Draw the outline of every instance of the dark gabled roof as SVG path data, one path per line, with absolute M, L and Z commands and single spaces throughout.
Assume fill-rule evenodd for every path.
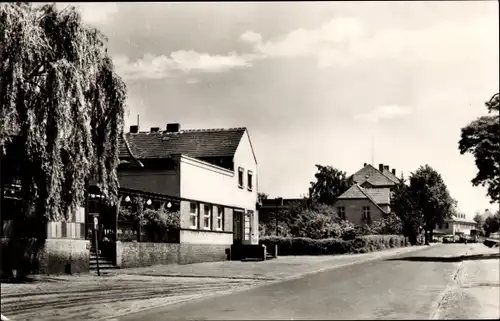
M 377 204 L 382 205 L 386 205 L 390 204 L 390 189 L 388 188 L 364 188 L 364 192 L 372 198 Z
M 119 149 L 119 156 L 126 159 L 134 157 L 138 159 L 168 158 L 176 154 L 183 154 L 188 156 L 197 158 L 210 157 L 233 157 L 241 140 L 247 128 L 231 128 L 229 129 L 207 129 L 183 130 L 175 133 L 157 132 L 150 132 L 128 133 L 124 135 L 129 145 L 129 150 L 124 139 L 121 139 Z
M 368 164 L 362 168 L 357 172 L 352 175 L 353 181 L 361 185 L 366 182 L 373 186 L 389 186 L 394 185 L 400 181 L 396 177 L 396 180 L 390 178 L 385 174 L 381 172 L 370 164 Z
M 386 213 L 386 211 L 380 207 L 379 203 L 373 198 L 372 197 L 365 189 L 358 184 L 355 184 L 352 186 L 345 192 L 337 198 L 338 200 L 353 199 L 367 199 L 372 203 L 379 209 L 384 213 Z M 379 195 L 375 193 L 374 194 L 377 198 Z M 384 203 L 381 204 L 385 204 L 385 201 Z
M 397 177 L 390 171 L 386 169 L 384 169 L 382 173 L 388 178 L 392 181 L 397 184 L 400 183 L 400 179 Z
M 338 199 L 362 199 L 367 198 L 366 194 L 362 191 L 362 187 L 357 184 L 355 184 L 352 186 L 346 191 L 337 198 Z

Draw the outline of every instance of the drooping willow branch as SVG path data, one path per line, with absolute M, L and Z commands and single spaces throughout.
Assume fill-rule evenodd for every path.
M 34 6 L 28 3 L 1 3 L 0 11 L 0 145 L 16 143 L 24 147 L 22 161 L 17 162 L 12 170 L 17 174 L 12 176 L 20 181 L 26 211 L 45 218 L 55 219 L 67 215 L 82 203 L 87 179 L 94 178 L 109 203 L 115 203 L 117 198 L 118 182 L 116 171 L 118 164 L 118 142 L 123 132 L 123 121 L 127 87 L 116 73 L 111 59 L 108 55 L 105 47 L 106 39 L 99 31 L 82 23 L 79 13 L 71 6 L 59 12 L 54 5 Z

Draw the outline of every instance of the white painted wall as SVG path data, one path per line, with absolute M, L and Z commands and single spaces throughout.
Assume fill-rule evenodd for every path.
M 180 232 L 180 243 L 187 244 L 202 244 L 225 245 L 229 245 L 233 243 L 233 237 L 232 233 L 224 233 L 210 232 L 182 230 Z
M 229 206 L 242 208 L 255 211 L 257 196 L 257 165 L 253 156 L 248 136 L 245 132 L 235 154 L 234 160 L 235 172 L 229 171 L 183 155 L 180 162 L 181 179 L 180 194 L 181 198 L 191 199 Z M 238 188 L 238 167 L 242 167 L 245 169 L 244 176 L 244 184 L 243 188 Z M 253 171 L 253 191 L 247 191 L 247 170 Z
M 256 208 L 258 181 L 257 164 L 254 157 L 249 137 L 247 132 L 245 132 L 236 151 L 234 158 L 234 171 L 227 170 L 187 156 L 183 155 L 179 158 L 180 178 L 180 197 L 215 204 L 246 209 L 245 212 L 249 210 L 254 211 L 250 221 L 251 226 L 250 228 L 251 234 L 249 239 L 242 242 L 245 244 L 258 244 L 258 212 Z M 243 188 L 238 187 L 238 167 L 244 168 L 243 183 Z M 247 177 L 248 171 L 252 171 L 252 190 L 248 191 L 248 184 Z

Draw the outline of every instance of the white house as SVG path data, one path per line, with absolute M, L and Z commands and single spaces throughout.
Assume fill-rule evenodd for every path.
M 465 214 L 459 213 L 452 218 L 444 220 L 444 224 L 436 226 L 435 233 L 438 234 L 454 235 L 458 234 L 471 235 L 471 230 L 475 230 L 477 225 L 475 221 L 466 219 Z
M 257 162 L 247 128 L 210 129 L 181 130 L 179 124 L 168 124 L 165 132 L 153 127 L 149 132 L 140 132 L 137 126 L 131 126 L 130 132 L 126 134 L 120 147 L 120 159 L 122 163 L 118 172 L 120 187 L 151 193 L 171 196 L 179 199 L 180 223 L 180 245 L 197 257 L 187 261 L 200 261 L 220 259 L 225 258 L 225 250 L 233 244 L 253 245 L 259 243 L 258 232 L 257 187 L 258 175 Z

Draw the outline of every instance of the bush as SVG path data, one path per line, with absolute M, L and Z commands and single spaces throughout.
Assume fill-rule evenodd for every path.
M 388 248 L 403 247 L 408 246 L 408 239 L 399 235 L 367 235 L 365 236 L 359 236 L 352 239 L 331 238 L 319 239 L 314 239 L 303 237 L 276 237 L 278 236 L 262 237 L 259 242 L 269 247 L 277 245 L 279 254 L 280 255 L 329 255 L 351 253 L 365 253 L 382 250 Z

